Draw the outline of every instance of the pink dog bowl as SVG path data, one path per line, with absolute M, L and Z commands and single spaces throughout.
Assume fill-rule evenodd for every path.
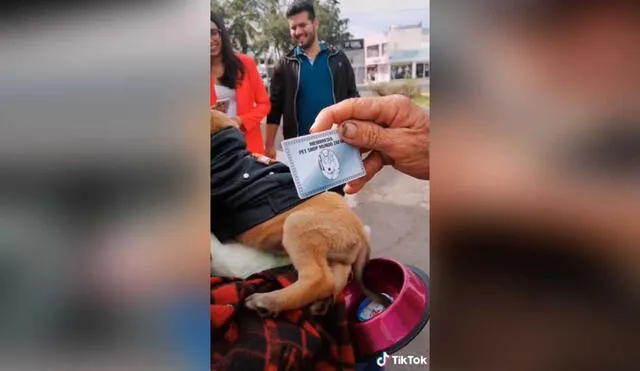
M 359 359 L 365 359 L 377 356 L 382 352 L 393 353 L 404 347 L 419 334 L 426 325 L 429 319 L 428 284 L 428 276 L 418 268 L 404 265 L 396 260 L 378 258 L 370 260 L 366 267 L 363 279 L 369 288 L 392 298 L 392 302 L 387 308 L 382 308 L 376 303 L 372 303 L 361 291 L 355 282 L 351 282 L 343 291 L 347 308 L 348 318 L 356 352 Z

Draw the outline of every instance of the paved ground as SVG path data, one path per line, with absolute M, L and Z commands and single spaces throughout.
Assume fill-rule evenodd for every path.
M 428 200 L 429 186 L 427 182 L 419 181 L 399 173 L 390 167 L 380 173 L 357 195 L 351 197 L 350 201 L 355 205 L 355 210 L 372 229 L 373 257 L 389 257 L 416 266 L 429 274 L 429 204 Z M 429 355 L 429 325 L 408 346 L 397 353 L 399 355 Z M 388 370 L 425 370 L 424 366 L 409 366 L 393 365 L 384 368 Z
M 372 230 L 373 257 L 389 257 L 415 266 L 429 273 L 429 183 L 417 180 L 397 172 L 390 167 L 381 172 L 360 192 L 356 195 L 348 197 L 350 204 Z M 429 356 L 429 325 L 407 347 L 399 351 L 396 355 L 404 355 Z M 385 369 L 391 371 L 429 369 L 422 366 L 388 365 Z M 284 159 L 284 153 L 278 152 L 278 159 Z M 280 134 L 277 141 L 278 147 L 281 139 Z

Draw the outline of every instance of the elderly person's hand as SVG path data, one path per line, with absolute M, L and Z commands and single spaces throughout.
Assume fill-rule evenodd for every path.
M 394 95 L 383 97 L 370 97 L 349 99 L 324 109 L 318 115 L 311 129 L 312 133 L 323 131 L 331 128 L 333 124 L 338 124 L 338 130 L 343 141 L 359 148 L 363 152 L 370 152 L 365 160 L 366 176 L 348 183 L 345 187 L 345 193 L 356 193 L 386 165 L 391 165 L 399 171 L 419 179 L 429 179 L 429 119 L 426 111 L 412 102 L 409 98 L 399 95 Z

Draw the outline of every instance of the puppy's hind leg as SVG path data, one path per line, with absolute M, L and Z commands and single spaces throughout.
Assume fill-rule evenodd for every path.
M 294 267 L 298 273 L 298 280 L 291 285 L 282 289 L 271 292 L 254 294 L 247 298 L 245 302 L 246 306 L 257 311 L 261 316 L 276 316 L 282 311 L 297 309 L 306 306 L 319 299 L 326 298 L 332 294 L 335 286 L 333 275 L 327 261 L 327 253 L 331 240 L 321 228 L 311 228 L 317 218 L 312 211 L 301 210 L 288 216 L 283 227 L 283 245 Z
M 338 263 L 331 263 L 330 266 L 334 280 L 334 287 L 332 296 L 324 299 L 321 299 L 311 304 L 310 310 L 313 315 L 325 315 L 334 303 L 336 297 L 340 294 L 347 284 L 351 271 L 351 267 L 352 266 Z

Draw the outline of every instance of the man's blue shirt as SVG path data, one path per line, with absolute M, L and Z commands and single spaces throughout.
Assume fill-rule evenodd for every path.
M 298 136 L 307 135 L 316 117 L 321 110 L 335 103 L 334 98 L 332 78 L 330 70 L 328 57 L 329 53 L 327 46 L 322 42 L 320 45 L 321 50 L 316 57 L 314 61 L 310 60 L 299 46 L 296 49 L 296 56 L 300 63 L 300 78 L 296 103 L 297 107 L 298 131 Z

